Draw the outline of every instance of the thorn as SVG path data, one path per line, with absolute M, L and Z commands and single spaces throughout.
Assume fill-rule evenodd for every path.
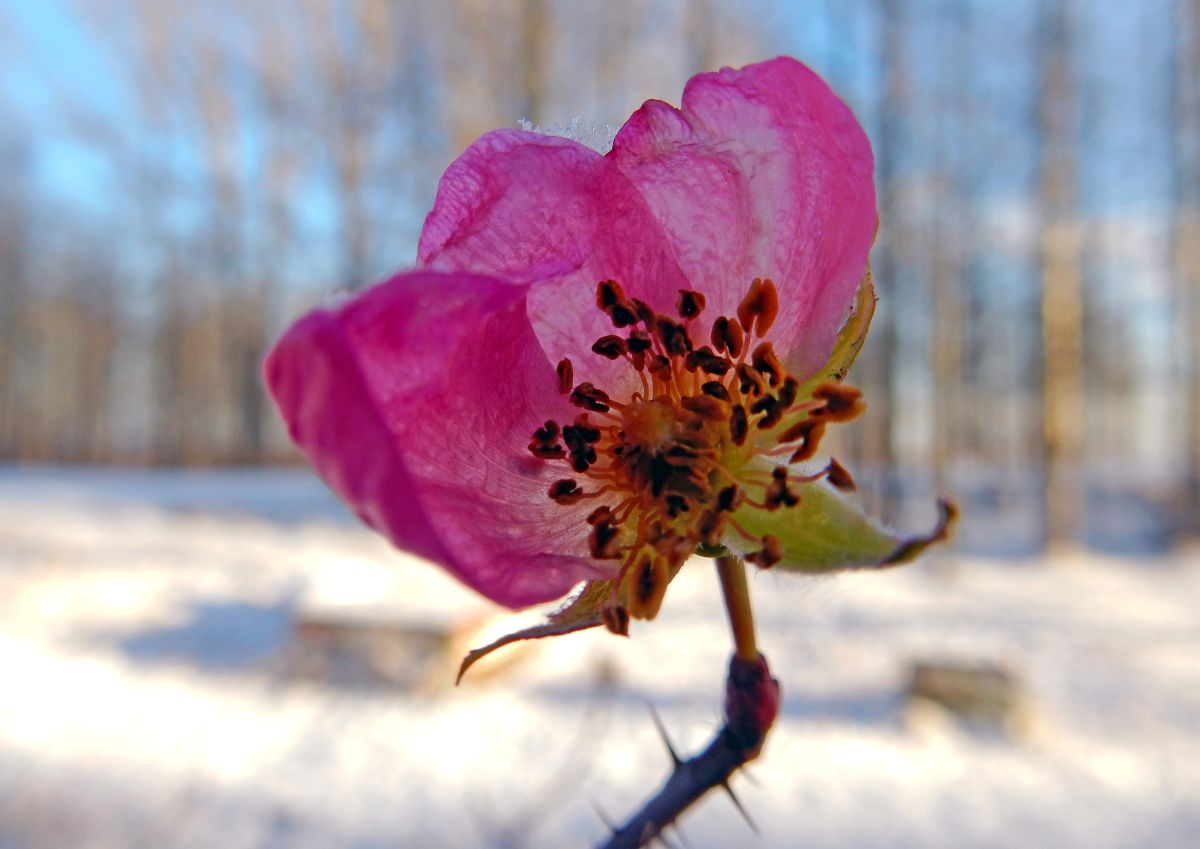
M 675 845 L 666 838 L 665 831 L 660 831 L 656 838 L 660 842 L 668 849 L 679 849 Z
M 757 836 L 761 836 L 759 829 L 738 798 L 727 781 L 723 781 L 720 785 L 726 792 L 736 808 L 743 818 L 753 833 Z
M 677 769 L 681 766 L 683 762 L 672 745 L 664 725 L 653 704 L 648 702 L 647 706 L 659 734 L 669 754 L 674 768 Z
M 680 827 L 677 819 L 673 824 L 675 832 L 685 848 L 686 849 L 694 849 L 694 846 Z
M 759 780 L 749 768 L 749 764 L 743 764 L 739 769 L 740 772 L 752 786 L 759 788 L 762 786 Z
M 617 832 L 617 828 L 611 819 L 601 808 L 598 802 L 591 800 L 590 803 L 596 815 L 614 836 Z

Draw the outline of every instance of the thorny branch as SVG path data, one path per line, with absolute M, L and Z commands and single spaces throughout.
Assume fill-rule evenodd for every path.
M 766 736 L 778 712 L 779 684 L 771 675 L 766 659 L 760 654 L 752 661 L 735 654 L 731 660 L 726 683 L 725 721 L 714 738 L 700 754 L 686 761 L 680 760 L 668 743 L 668 749 L 674 763 L 672 774 L 657 794 L 623 826 L 615 829 L 600 849 L 636 849 L 652 842 L 686 810 L 710 790 L 720 787 L 726 790 L 737 805 L 741 807 L 729 786 L 729 780 L 735 771 L 758 756 Z

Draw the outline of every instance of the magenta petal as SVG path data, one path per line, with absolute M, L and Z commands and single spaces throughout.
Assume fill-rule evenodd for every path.
M 641 196 L 609 159 L 571 140 L 520 131 L 499 131 L 487 134 L 470 146 L 444 173 L 434 207 L 427 218 L 419 243 L 418 262 L 436 270 L 482 272 L 532 286 L 528 306 L 535 330 L 551 362 L 571 356 L 578 377 L 615 389 L 631 376 L 629 370 L 588 352 L 593 340 L 614 330 L 595 304 L 596 283 L 604 279 L 618 279 L 629 295 L 643 298 L 661 310 L 671 309 L 679 289 L 689 285 L 674 259 L 668 239 Z
M 526 317 L 525 288 L 489 278 L 422 271 L 402 275 L 366 291 L 338 308 L 314 311 L 291 328 L 268 355 L 265 377 L 293 437 L 325 481 L 369 524 L 401 548 L 438 562 L 486 597 L 515 608 L 560 597 L 581 580 L 598 576 L 596 563 L 587 557 L 585 510 L 554 505 L 546 495 L 550 483 L 562 475 L 526 451 L 532 433 L 546 418 L 569 419 L 575 413 L 557 392 L 555 377 Z
M 791 58 L 779 58 L 738 70 L 727 69 L 694 77 L 686 87 L 680 111 L 660 101 L 648 101 L 622 128 L 609 155 L 640 191 L 668 235 L 682 271 L 706 294 L 713 314 L 732 315 L 752 277 L 772 277 L 780 290 L 781 312 L 771 336 L 791 369 L 804 376 L 823 364 L 847 315 L 871 247 L 877 219 L 870 144 L 850 110 L 816 74 Z

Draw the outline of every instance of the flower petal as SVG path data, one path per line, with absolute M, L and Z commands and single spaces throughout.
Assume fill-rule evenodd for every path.
M 265 368 L 267 383 L 296 441 L 325 481 L 347 501 L 367 524 L 384 534 L 397 546 L 440 563 L 464 582 L 495 601 L 516 607 L 558 598 L 581 580 L 604 576 L 587 556 L 585 507 L 569 508 L 550 503 L 545 493 L 558 474 L 525 452 L 531 433 L 546 419 L 569 420 L 575 413 L 557 392 L 556 379 L 526 318 L 525 288 L 484 277 L 423 271 L 403 274 L 368 290 L 336 309 L 315 311 L 292 327 L 270 353 Z
M 774 569 L 811 573 L 823 573 L 862 568 L 878 568 L 897 565 L 910 561 L 929 545 L 947 539 L 957 514 L 955 508 L 946 501 L 939 502 L 940 516 L 938 524 L 929 534 L 912 537 L 904 537 L 879 527 L 868 519 L 857 507 L 823 481 L 792 486 L 801 495 L 797 506 L 771 511 L 745 506 L 734 513 L 734 519 L 745 531 L 754 536 L 774 535 L 781 545 L 782 559 Z M 730 550 L 747 553 L 755 546 L 739 535 L 727 533 L 726 545 Z
M 811 375 L 828 357 L 864 271 L 877 223 L 871 145 L 849 109 L 817 75 L 793 59 L 782 57 L 761 64 L 698 75 L 686 85 L 680 110 L 660 101 L 648 101 L 620 130 L 609 155 L 640 191 L 668 235 L 683 273 L 708 297 L 710 315 L 733 315 L 752 277 L 771 277 L 779 287 L 781 310 L 771 336 L 790 370 L 802 378 Z
M 613 330 L 595 303 L 597 282 L 615 278 L 631 296 L 641 297 L 665 310 L 674 302 L 678 289 L 689 286 L 669 250 L 666 236 L 640 195 L 604 156 L 571 140 L 509 129 L 487 134 L 470 146 L 443 174 L 434 206 L 426 220 L 419 243 L 418 262 L 436 270 L 484 272 L 523 284 L 534 284 L 527 301 L 533 326 L 551 362 L 572 357 L 578 377 L 615 390 L 614 381 L 630 380 L 630 369 L 590 353 L 591 343 Z

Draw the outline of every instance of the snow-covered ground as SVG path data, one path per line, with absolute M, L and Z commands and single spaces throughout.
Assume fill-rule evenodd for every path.
M 691 752 L 717 725 L 728 640 L 710 565 L 697 560 L 677 579 L 658 621 L 636 626 L 630 641 L 590 632 L 517 651 L 455 690 L 450 684 L 462 648 L 531 617 L 505 618 L 431 567 L 396 553 L 354 524 L 305 472 L 155 473 L 0 469 L 0 846 L 4 849 L 155 847 L 497 847 L 591 846 L 604 832 L 597 809 L 624 818 L 666 775 L 667 761 L 646 708 L 655 705 L 680 748 Z M 1194 549 L 1147 563 L 1068 552 L 1049 562 L 992 561 L 947 553 L 908 569 L 811 581 L 764 573 L 752 581 L 762 644 L 785 688 L 784 709 L 762 759 L 735 786 L 762 833 L 756 838 L 727 801 L 713 795 L 683 820 L 682 833 L 692 847 L 1181 847 L 1200 846 L 1200 554 Z M 999 661 L 1021 677 L 1026 695 L 1025 716 L 1010 732 L 962 724 L 934 710 L 906 708 L 903 693 L 910 662 L 931 659 Z M 330 625 L 370 625 L 401 637 L 330 648 Z

